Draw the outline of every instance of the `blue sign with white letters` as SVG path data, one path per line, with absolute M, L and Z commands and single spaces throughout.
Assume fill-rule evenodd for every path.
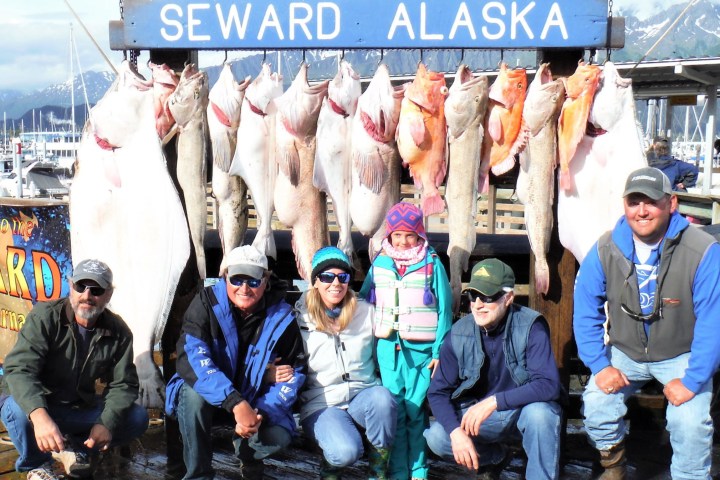
M 548 48 L 603 47 L 607 45 L 608 5 L 606 0 L 557 1 L 531 0 L 460 1 L 456 0 L 328 0 L 321 1 L 237 0 L 194 1 L 190 0 L 124 0 L 124 16 L 119 34 L 125 49 L 177 48 L 182 49 L 260 49 L 417 48 Z

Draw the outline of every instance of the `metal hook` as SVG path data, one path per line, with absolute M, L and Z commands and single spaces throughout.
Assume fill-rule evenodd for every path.
M 263 51 L 263 55 L 261 65 L 264 65 L 266 61 L 267 54 L 267 50 L 265 48 Z
M 306 51 L 304 48 L 302 51 L 302 62 L 303 64 L 306 63 Z
M 224 52 L 224 58 L 223 65 L 227 63 L 228 56 L 228 52 L 226 49 Z
M 378 63 L 379 66 L 383 61 L 384 57 L 384 49 L 381 48 L 380 51 L 380 57 Z
M 340 61 L 344 60 L 345 56 L 345 49 L 342 49 L 341 52 Z
M 461 48 L 461 52 L 460 63 L 462 64 L 464 62 L 465 50 L 464 48 Z
M 500 62 L 501 66 L 504 61 L 504 49 L 500 49 Z
M 590 50 L 590 54 L 588 64 L 591 65 L 595 62 L 595 58 L 597 53 L 597 49 L 593 48 Z
M 423 53 L 424 53 L 422 48 L 420 48 L 420 58 L 419 63 L 423 63 Z

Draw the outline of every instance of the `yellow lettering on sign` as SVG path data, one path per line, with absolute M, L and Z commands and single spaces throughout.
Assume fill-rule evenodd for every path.
M 7 251 L 6 263 L 8 270 L 8 281 L 10 288 L 9 295 L 22 298 L 26 300 L 31 300 L 30 289 L 22 271 L 25 264 L 26 256 L 25 250 L 21 248 L 13 247 L 8 246 Z

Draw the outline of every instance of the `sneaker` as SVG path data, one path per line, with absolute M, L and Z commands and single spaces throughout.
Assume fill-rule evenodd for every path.
M 27 475 L 27 480 L 59 480 L 59 477 L 54 473 L 53 468 L 53 462 L 46 462 L 46 463 L 34 469 L 29 471 Z
M 66 474 L 73 478 L 86 478 L 92 476 L 92 467 L 90 458 L 88 454 L 81 450 L 75 450 L 68 448 L 59 452 L 53 452 L 52 457 L 63 464 Z
M 499 463 L 481 466 L 478 472 L 477 480 L 500 480 L 502 471 L 511 463 L 512 457 L 512 452 L 508 448 L 503 446 L 503 450 L 504 456 Z
M 241 468 L 240 466 L 241 477 L 240 478 L 248 480 L 259 480 L 263 478 L 264 470 L 264 464 L 262 461 L 244 462 L 241 461 Z

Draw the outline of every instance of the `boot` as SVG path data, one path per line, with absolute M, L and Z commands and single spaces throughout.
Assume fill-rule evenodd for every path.
M 605 469 L 603 474 L 599 478 L 599 480 L 625 480 L 626 476 L 626 459 L 624 441 L 607 450 L 600 450 L 600 460 L 601 466 Z
M 330 465 L 323 456 L 320 463 L 320 480 L 341 480 L 341 474 L 342 468 Z
M 388 480 L 387 472 L 390 454 L 390 450 L 387 448 L 377 448 L 372 445 L 368 447 L 368 480 Z

